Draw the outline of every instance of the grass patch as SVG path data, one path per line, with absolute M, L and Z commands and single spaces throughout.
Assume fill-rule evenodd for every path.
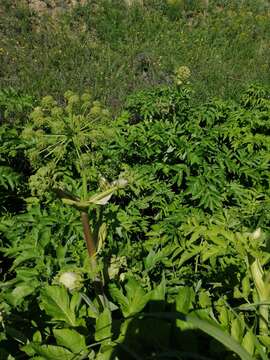
M 42 96 L 49 93 L 58 97 L 68 89 L 80 92 L 90 88 L 94 95 L 114 108 L 118 108 L 123 102 L 127 95 L 135 90 L 161 83 L 169 83 L 172 79 L 175 68 L 182 65 L 188 65 L 192 72 L 192 80 L 198 99 L 205 99 L 210 96 L 221 96 L 225 98 L 234 98 L 245 85 L 251 82 L 270 83 L 270 48 L 269 44 L 270 20 L 269 6 L 263 1 L 250 2 L 244 1 L 237 3 L 226 1 L 214 1 L 211 6 L 198 1 L 181 1 L 176 5 L 159 0 L 145 1 L 145 6 L 134 6 L 127 8 L 123 1 L 90 1 L 86 6 L 80 6 L 55 18 L 47 15 L 38 17 L 20 2 L 12 6 L 7 2 L 3 2 L 1 11 L 3 15 L 0 21 L 0 87 L 10 86 L 36 96 Z

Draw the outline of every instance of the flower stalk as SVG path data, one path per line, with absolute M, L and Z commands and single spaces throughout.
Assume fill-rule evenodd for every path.
M 95 267 L 96 263 L 95 261 L 96 249 L 96 245 L 94 237 L 92 232 L 90 228 L 89 221 L 89 217 L 87 212 L 86 211 L 82 211 L 81 214 L 81 219 L 83 227 L 84 238 L 86 243 L 88 254 L 91 260 L 93 266 Z

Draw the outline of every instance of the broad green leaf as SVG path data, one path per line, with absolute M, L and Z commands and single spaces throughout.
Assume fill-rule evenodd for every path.
M 53 345 L 41 345 L 34 343 L 31 344 L 31 345 L 37 355 L 44 357 L 44 359 L 49 360 L 74 360 L 74 354 L 73 354 L 68 350 L 62 347 Z
M 46 286 L 41 292 L 41 302 L 40 307 L 49 315 L 54 319 L 52 320 L 58 320 L 63 321 L 67 323 L 72 326 L 76 326 L 79 324 L 76 320 L 76 315 L 73 308 L 71 310 L 69 295 L 67 291 L 64 287 L 56 286 Z
M 92 318 L 97 318 L 99 314 L 98 307 L 94 305 L 94 304 L 86 294 L 82 293 L 80 293 L 80 297 L 85 301 L 88 306 L 87 311 L 88 316 Z
M 144 290 L 141 286 L 139 282 L 132 277 L 130 277 L 127 282 L 125 286 L 126 291 L 128 299 L 130 300 L 131 299 L 136 295 L 142 297 L 145 295 L 145 291 Z
M 37 343 L 41 343 L 42 341 L 42 335 L 40 331 L 38 329 L 33 335 L 32 340 L 33 338 L 33 342 Z
M 112 354 L 113 348 L 112 348 L 110 349 L 109 349 L 103 352 L 101 351 L 98 353 L 95 359 L 98 360 L 111 360 L 112 358 Z
M 243 278 L 242 283 L 242 287 L 243 297 L 247 298 L 250 293 L 251 289 L 249 277 L 249 275 L 247 275 Z
M 16 270 L 17 278 L 21 280 L 27 282 L 27 281 L 31 281 L 34 279 L 32 278 L 37 278 L 39 276 L 39 272 L 35 269 L 24 267 L 26 268 L 21 267 L 17 269 Z
M 150 308 L 149 306 L 151 312 L 154 311 L 162 311 L 164 310 L 166 305 L 165 301 L 166 297 L 166 280 L 164 274 L 159 285 L 158 285 L 151 291 L 150 304 Z
M 78 354 L 82 352 L 82 351 L 86 351 L 87 349 L 84 336 L 79 333 L 75 330 L 71 329 L 53 329 L 53 332 L 56 339 L 58 345 L 62 346 L 72 351 L 73 353 Z
M 248 330 L 245 335 L 242 341 L 242 345 L 247 351 L 250 355 L 253 355 L 255 346 L 254 337 L 255 336 L 252 331 L 253 330 Z
M 39 282 L 37 281 L 31 281 L 33 282 L 25 283 L 19 283 L 11 293 L 6 295 L 6 299 L 15 307 L 21 304 L 25 297 L 33 293 L 38 286 L 39 286 Z
M 258 336 L 258 337 L 262 344 L 268 348 L 269 350 L 270 348 L 270 336 L 262 335 Z
M 194 299 L 194 292 L 192 288 L 188 286 L 180 288 L 180 289 L 176 298 L 176 310 L 180 312 L 180 313 L 187 314 L 188 312 L 192 307 L 192 303 Z M 186 330 L 192 328 L 192 325 L 191 325 L 185 321 L 178 319 L 176 321 L 176 326 L 180 328 L 182 330 Z
M 129 311 L 129 302 L 127 298 L 123 293 L 116 285 L 117 284 L 110 284 L 109 286 L 109 290 L 112 297 L 115 302 L 119 305 L 124 316 L 128 316 L 127 315 Z
M 111 314 L 110 310 L 107 308 L 106 307 L 102 313 L 101 313 L 97 319 L 96 323 L 95 334 L 95 340 L 98 341 L 107 341 L 111 340 L 111 334 L 112 336 L 111 329 L 112 321 Z
M 156 264 L 156 263 L 160 262 L 163 257 L 164 259 L 164 255 L 163 251 L 155 252 L 155 251 L 151 249 L 149 253 L 145 259 L 144 260 L 145 269 L 148 271 L 152 269 Z
M 238 318 L 236 318 L 232 320 L 231 325 L 231 335 L 237 342 L 241 343 L 241 342 L 243 338 L 243 330 L 241 320 Z
M 127 290 L 127 294 L 129 305 L 128 312 L 127 316 L 138 313 L 139 312 L 143 309 L 150 299 L 151 297 L 151 292 L 147 293 L 145 293 L 145 292 L 139 283 L 134 278 L 130 278 L 125 286 L 126 292 Z
M 151 293 L 151 300 L 162 301 L 166 300 L 165 299 L 166 293 L 166 281 L 165 276 L 163 276 L 160 284 L 153 289 Z
M 224 255 L 224 248 L 219 247 L 215 246 L 211 246 L 213 247 L 209 247 L 203 250 L 201 254 L 201 260 L 202 262 L 206 262 L 209 258 L 213 258 L 215 257 Z
M 211 300 L 210 293 L 207 291 L 201 291 L 199 294 L 199 303 L 202 308 L 209 308 L 210 310 L 211 304 Z
M 191 309 L 193 300 L 194 300 L 194 290 L 190 287 L 186 286 L 181 288 L 180 289 L 176 298 L 176 307 L 177 311 L 178 311 L 185 314 Z
M 77 291 L 78 292 L 74 292 L 74 294 L 72 294 L 70 301 L 70 310 L 74 313 L 76 314 L 78 310 L 79 306 L 81 302 L 81 294 Z
M 218 318 L 221 324 L 226 328 L 228 327 L 230 320 L 230 315 L 232 315 L 228 312 L 230 311 L 225 307 L 225 304 L 219 308 L 219 314 Z
M 40 230 L 39 237 L 39 242 L 42 247 L 43 248 L 44 248 L 50 243 L 51 239 L 51 229 L 47 227 L 45 227 L 41 232 Z
M 196 246 L 195 248 L 194 246 L 192 250 L 185 251 L 181 256 L 178 266 L 180 267 L 187 261 L 193 257 L 197 255 L 202 251 L 203 247 L 204 246 Z
M 125 288 L 127 295 L 126 297 L 121 290 L 117 288 L 115 284 L 110 285 L 110 292 L 115 302 L 116 302 L 120 305 L 122 312 L 125 317 L 135 314 L 141 311 L 151 298 L 151 292 L 146 293 L 137 281 L 133 278 L 129 278 L 127 284 L 126 283 Z
M 29 343 L 27 344 L 23 346 L 22 345 L 20 349 L 24 352 L 31 358 L 35 355 L 35 351 L 32 346 L 33 343 Z
M 11 270 L 15 269 L 18 266 L 24 262 L 29 260 L 31 259 L 35 259 L 37 256 L 37 252 L 35 253 L 34 249 L 28 250 L 23 252 L 21 255 L 17 256 L 12 265 Z

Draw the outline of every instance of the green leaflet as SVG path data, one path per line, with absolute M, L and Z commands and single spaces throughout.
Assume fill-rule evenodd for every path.
M 181 256 L 178 266 L 180 267 L 186 262 L 190 259 L 197 255 L 201 252 L 204 247 L 205 246 L 196 246 L 198 247 L 193 246 L 192 248 L 191 246 L 191 250 L 187 251 L 184 252 Z
M 252 330 L 248 330 L 243 338 L 242 343 L 242 345 L 250 355 L 253 355 L 255 347 L 255 343 L 254 339 L 255 337 Z
M 64 287 L 56 286 L 46 286 L 41 293 L 41 302 L 40 306 L 47 314 L 51 316 L 53 320 L 58 320 L 63 321 L 72 326 L 77 326 L 80 324 L 76 318 L 75 308 L 71 306 L 70 297 L 67 291 Z
M 180 288 L 179 292 L 176 298 L 176 310 L 180 312 L 186 314 L 190 309 L 194 300 L 194 292 L 192 288 L 190 287 L 185 286 L 185 287 Z
M 2 187 L 6 190 L 10 189 L 9 188 L 13 191 L 15 187 L 19 185 L 21 178 L 20 180 L 20 175 L 14 171 L 11 167 L 5 166 L 0 165 L 0 187 Z
M 31 346 L 37 355 L 41 355 L 44 359 L 49 360 L 75 360 L 74 355 L 73 353 L 63 347 L 51 345 L 41 345 L 32 343 Z
M 185 286 L 185 287 L 180 288 L 180 289 L 177 296 L 175 301 L 176 305 L 176 310 L 180 313 L 187 314 L 192 307 L 195 297 L 194 290 L 190 287 Z M 180 330 L 193 328 L 193 326 L 187 322 L 177 318 L 176 322 L 176 326 L 182 329 Z
M 128 317 L 141 311 L 145 306 L 150 299 L 151 297 L 151 293 L 145 293 L 145 292 L 138 282 L 133 278 L 129 278 L 129 279 L 126 285 L 125 284 L 125 288 L 127 295 L 127 307 L 125 312 L 123 311 L 124 316 Z
M 121 290 L 114 284 L 110 284 L 110 293 L 116 303 L 117 302 L 119 304 L 122 312 L 125 317 L 129 317 L 138 313 L 143 310 L 143 309 L 150 300 L 156 301 L 160 301 L 165 299 L 165 279 L 164 277 L 159 285 L 154 289 L 150 292 L 146 293 L 138 282 L 138 281 L 131 277 L 130 277 L 125 287 L 126 292 L 126 296 L 124 295 L 122 290 Z
M 111 339 L 111 335 L 112 335 L 111 331 L 112 319 L 110 310 L 107 307 L 99 316 L 96 321 L 95 334 L 95 339 L 96 341 L 105 342 L 109 342 Z
M 129 302 L 127 298 L 123 293 L 117 286 L 116 284 L 110 284 L 109 287 L 110 294 L 115 302 L 119 305 L 124 316 L 128 316 L 129 312 Z
M 16 284 L 15 288 L 9 293 L 4 297 L 15 307 L 19 305 L 23 302 L 25 298 L 35 292 L 36 289 L 39 285 L 38 281 L 33 280 L 29 282 L 23 282 Z
M 53 333 L 56 339 L 58 345 L 63 346 L 71 351 L 75 354 L 79 354 L 83 351 L 87 351 L 87 349 L 85 341 L 85 337 L 73 329 L 68 329 L 62 328 L 64 329 L 53 329 Z

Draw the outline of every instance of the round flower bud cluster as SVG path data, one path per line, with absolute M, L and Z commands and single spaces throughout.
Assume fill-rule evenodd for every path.
M 91 165 L 93 161 L 93 155 L 90 153 L 83 153 L 80 157 L 76 162 L 76 164 L 79 168 L 83 169 L 88 167 L 91 166 Z
M 48 96 L 43 97 L 41 101 L 41 104 L 42 108 L 46 108 L 46 109 L 48 108 L 49 109 L 57 105 L 56 101 L 54 100 L 52 96 L 48 95 Z
M 30 179 L 30 184 L 33 194 L 38 195 L 43 195 L 51 185 L 53 180 L 56 169 L 51 169 L 49 163 L 53 163 L 59 166 L 74 163 L 81 169 L 91 165 L 91 159 L 84 157 L 80 163 L 80 158 L 85 152 L 108 137 L 107 123 L 110 116 L 109 111 L 103 108 L 99 101 L 93 101 L 90 93 L 86 92 L 80 96 L 72 91 L 67 91 L 64 95 L 65 101 L 65 105 L 58 105 L 52 96 L 47 96 L 42 99 L 38 107 L 35 108 L 31 114 L 29 123 L 22 133 L 22 138 L 29 144 L 27 154 L 33 168 L 39 169 Z
M 22 139 L 28 141 L 26 140 L 31 140 L 33 139 L 35 135 L 35 131 L 34 131 L 32 126 L 26 126 L 22 132 L 21 135 Z
M 46 165 L 47 166 L 40 167 L 34 175 L 30 176 L 29 181 L 29 188 L 30 186 L 32 196 L 43 196 L 53 184 L 54 181 L 53 174 L 55 170 L 56 165 L 51 162 Z
M 179 85 L 180 85 L 187 82 L 191 75 L 191 73 L 190 69 L 186 66 L 180 66 L 175 72 L 175 77 L 174 79 L 176 84 Z
M 66 271 L 64 272 L 60 272 L 56 277 L 54 280 L 54 283 L 62 284 L 63 285 L 70 291 L 74 291 L 79 290 L 82 288 L 83 284 L 83 279 L 82 274 L 78 271 Z
M 83 93 L 81 97 L 82 102 L 85 103 L 90 103 L 92 99 L 92 95 L 89 93 Z
M 54 117 L 58 117 L 58 118 L 62 116 L 63 114 L 63 109 L 60 107 L 56 106 L 52 108 L 51 111 L 51 116 Z
M 30 117 L 32 119 L 34 126 L 40 127 L 44 125 L 45 125 L 45 120 L 46 122 L 42 108 L 39 106 L 35 108 L 31 114 Z

